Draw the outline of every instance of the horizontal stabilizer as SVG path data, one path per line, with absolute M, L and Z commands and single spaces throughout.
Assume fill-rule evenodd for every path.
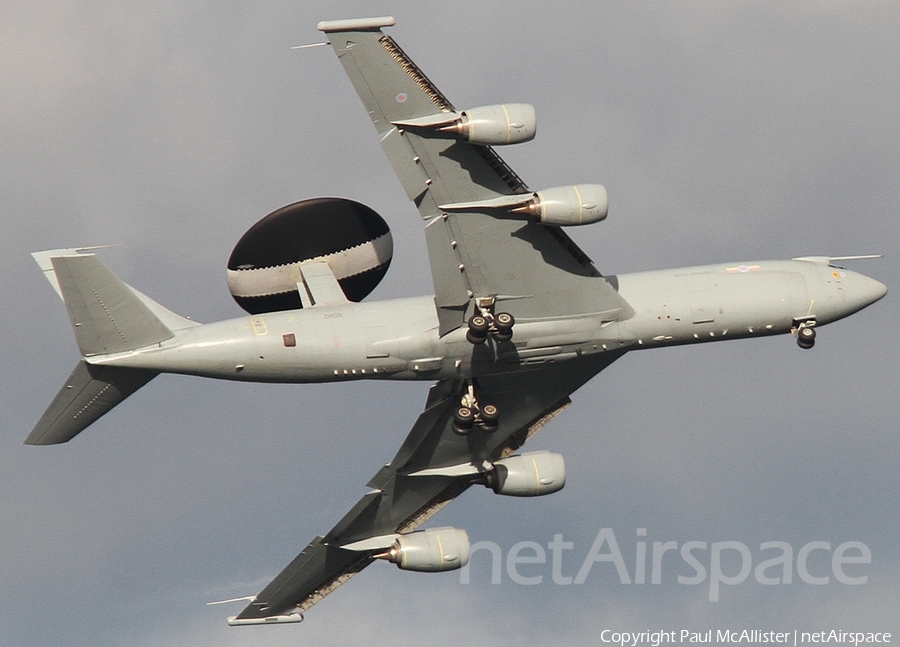
M 59 444 L 70 440 L 80 432 L 156 376 L 156 372 L 135 369 L 105 366 L 93 366 L 81 360 L 26 440 L 25 444 L 38 445 Z
M 132 289 L 115 276 L 96 255 L 57 256 L 51 260 L 61 292 L 67 308 L 79 348 L 84 356 L 102 355 L 133 350 L 161 342 L 173 337 L 173 333 Z

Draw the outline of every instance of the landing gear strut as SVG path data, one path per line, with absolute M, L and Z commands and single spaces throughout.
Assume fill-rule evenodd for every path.
M 474 383 L 469 382 L 464 394 L 460 400 L 460 405 L 454 412 L 454 419 L 452 425 L 453 431 L 461 435 L 468 435 L 476 425 L 483 431 L 489 433 L 495 431 L 498 427 L 499 410 L 494 404 L 481 404 L 476 396 Z
M 513 316 L 507 312 L 494 313 L 495 297 L 477 298 L 476 303 L 478 311 L 469 318 L 466 336 L 469 342 L 476 345 L 484 343 L 490 333 L 497 342 L 508 342 L 512 337 L 512 331 L 515 321 Z

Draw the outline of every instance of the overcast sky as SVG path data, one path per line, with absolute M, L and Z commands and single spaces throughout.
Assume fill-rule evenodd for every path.
M 3 323 L 0 436 L 0 647 L 58 645 L 105 647 L 457 644 L 598 645 L 602 631 L 682 630 L 889 631 L 900 641 L 900 397 L 898 338 L 900 159 L 900 5 L 893 2 L 676 2 L 432 3 L 397 1 L 171 2 L 153 3 L 38 1 L 0 4 L 0 262 Z M 226 290 L 225 265 L 234 243 L 256 220 L 291 201 L 341 195 L 366 203 L 384 216 L 394 232 L 395 263 L 371 299 L 431 292 L 421 221 L 382 155 L 377 136 L 331 49 L 291 50 L 291 46 L 321 41 L 317 21 L 371 15 L 395 15 L 391 34 L 458 108 L 515 101 L 534 103 L 540 124 L 535 142 L 499 151 L 532 188 L 602 181 L 611 195 L 608 221 L 569 232 L 604 273 L 810 255 L 885 254 L 850 266 L 887 284 L 892 293 L 871 308 L 821 330 L 813 351 L 801 351 L 789 336 L 636 353 L 626 356 L 574 395 L 574 404 L 528 444 L 564 454 L 569 472 L 565 491 L 539 500 L 514 500 L 473 489 L 433 519 L 500 546 L 504 558 L 519 541 L 542 545 L 547 562 L 518 566 L 519 575 L 543 578 L 539 585 L 516 584 L 504 566 L 500 584 L 492 584 L 489 552 L 473 555 L 469 585 L 458 574 L 414 574 L 376 563 L 308 612 L 304 624 L 286 627 L 228 628 L 223 620 L 242 606 L 205 607 L 212 600 L 255 594 L 314 537 L 327 531 L 365 491 L 364 484 L 394 453 L 424 404 L 428 384 L 247 385 L 163 375 L 66 446 L 26 447 L 23 440 L 79 359 L 64 308 L 28 254 L 36 249 L 117 243 L 102 256 L 122 278 L 180 314 L 205 322 L 242 315 Z M 675 551 L 665 553 L 660 584 L 650 584 L 652 542 L 708 542 L 696 555 L 709 570 L 712 543 L 735 541 L 749 547 L 753 568 L 778 552 L 760 550 L 762 542 L 787 541 L 795 556 L 810 542 L 827 542 L 807 560 L 812 577 L 831 576 L 828 585 L 805 584 L 794 565 L 792 584 L 762 585 L 752 574 L 711 601 L 710 576 L 696 586 L 677 582 L 694 572 Z M 596 563 L 583 584 L 554 584 L 549 542 L 563 534 L 562 576 L 576 576 L 601 528 L 611 528 L 633 582 L 638 541 L 648 541 L 647 584 L 622 584 L 611 563 Z M 847 541 L 865 543 L 872 562 L 844 567 L 866 584 L 842 585 L 833 574 L 832 554 Z M 723 552 L 723 573 L 737 574 L 735 549 Z

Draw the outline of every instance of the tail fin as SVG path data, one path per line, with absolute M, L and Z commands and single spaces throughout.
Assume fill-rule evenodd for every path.
M 156 376 L 156 372 L 134 369 L 105 366 L 92 366 L 82 359 L 25 441 L 26 444 L 37 445 L 57 444 L 67 442 L 80 432 Z
M 66 442 L 151 380 L 159 373 L 138 369 L 91 365 L 89 358 L 114 353 L 125 352 L 160 343 L 174 336 L 173 330 L 197 324 L 172 313 L 121 281 L 93 254 L 81 254 L 75 248 L 34 253 L 34 257 L 50 282 L 64 300 L 81 354 L 86 358 L 80 362 L 26 440 L 26 444 L 54 444 Z
M 173 337 L 172 331 L 155 316 L 141 298 L 111 272 L 99 258 L 92 254 L 55 257 L 51 261 L 82 355 L 86 357 L 134 350 L 164 341 Z

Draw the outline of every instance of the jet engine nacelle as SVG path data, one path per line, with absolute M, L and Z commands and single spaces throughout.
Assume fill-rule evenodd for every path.
M 450 527 L 442 527 L 400 535 L 383 557 L 404 570 L 424 572 L 441 572 L 459 569 L 467 564 L 469 559 L 470 545 L 467 533 L 463 530 Z
M 598 184 L 582 184 L 569 186 L 556 187 L 535 192 L 509 195 L 469 202 L 450 203 L 439 205 L 440 209 L 452 212 L 479 211 L 506 211 L 518 214 L 527 214 L 543 224 L 565 226 L 574 226 L 594 223 L 605 219 L 608 213 L 608 196 L 605 186 Z
M 487 475 L 487 484 L 496 494 L 524 497 L 547 495 L 561 490 L 565 484 L 565 466 L 563 457 L 559 454 L 543 451 L 538 451 L 512 456 L 496 461 Z
M 478 107 L 460 112 L 445 112 L 427 116 L 392 122 L 395 126 L 430 130 L 440 133 L 446 133 L 458 136 L 470 143 L 488 145 L 505 145 L 526 142 L 534 138 L 536 133 L 536 115 L 532 105 L 516 103 Z
M 474 108 L 462 112 L 458 121 L 451 126 L 443 129 L 455 131 L 468 142 L 476 144 L 495 145 L 516 144 L 532 140 L 536 134 L 536 115 L 533 106 L 526 104 L 501 104 Z
M 608 213 L 608 196 L 606 188 L 599 184 L 583 184 L 574 186 L 556 187 L 536 192 L 533 200 L 514 211 L 525 212 L 544 224 L 566 226 L 574 226 L 594 223 L 604 220 Z

